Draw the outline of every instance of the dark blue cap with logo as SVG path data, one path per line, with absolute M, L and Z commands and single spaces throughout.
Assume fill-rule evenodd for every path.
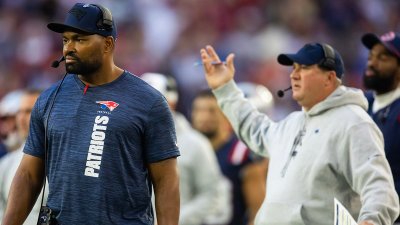
M 94 4 L 76 3 L 69 11 L 65 19 L 64 23 L 50 23 L 46 26 L 51 30 L 58 33 L 62 33 L 66 31 L 72 31 L 80 33 L 91 34 L 97 34 L 105 37 L 112 36 L 115 40 L 117 36 L 116 26 L 111 14 L 110 10 L 98 4 Z
M 377 35 L 370 33 L 368 33 L 362 36 L 362 43 L 369 49 L 370 49 L 375 45 L 379 43 L 385 46 L 387 50 L 393 54 L 397 57 L 400 58 L 400 35 L 392 31 L 389 32 L 384 34 L 379 37 Z
M 316 43 L 310 43 L 303 46 L 297 53 L 293 54 L 280 54 L 277 59 L 280 64 L 289 66 L 294 64 L 292 63 L 297 63 L 303 65 L 312 65 L 316 64 L 322 67 L 331 70 L 335 70 L 337 78 L 341 79 L 344 74 L 344 64 L 342 58 L 339 53 L 330 46 L 326 44 Z

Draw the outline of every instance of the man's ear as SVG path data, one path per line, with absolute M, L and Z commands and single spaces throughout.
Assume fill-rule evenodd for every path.
M 327 74 L 325 82 L 325 86 L 331 85 L 335 83 L 337 78 L 336 76 L 336 72 L 332 70 L 328 71 L 327 70 Z
M 104 51 L 107 52 L 112 52 L 114 50 L 115 44 L 114 38 L 111 36 L 109 36 L 105 38 L 105 47 Z

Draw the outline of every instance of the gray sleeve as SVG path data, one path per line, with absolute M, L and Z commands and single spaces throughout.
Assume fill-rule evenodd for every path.
M 12 180 L 13 176 L 15 175 L 15 171 L 13 171 L 13 164 L 12 166 L 13 159 L 13 155 L 15 155 L 15 152 L 8 152 L 4 157 L 0 159 L 0 220 L 1 222 L 3 217 L 6 209 L 10 187 L 11 186 L 10 179 Z M 15 150 L 18 151 L 20 150 Z
M 193 140 L 193 148 L 191 151 L 193 155 L 191 163 L 193 165 L 190 172 L 191 177 L 190 182 L 196 192 L 191 200 L 181 205 L 181 208 L 179 224 L 200 224 L 204 223 L 204 218 L 213 213 L 220 210 L 220 207 L 225 207 L 226 205 L 220 203 L 229 201 L 223 198 L 230 192 L 225 189 L 221 189 L 219 184 L 224 179 L 219 167 L 217 159 L 211 145 L 207 139 L 199 135 L 195 135 Z
M 351 127 L 347 134 L 348 134 L 346 146 L 349 150 L 347 163 L 344 169 L 346 178 L 353 188 L 360 196 L 362 206 L 359 215 L 358 221 L 371 220 L 376 224 L 389 225 L 393 224 L 399 213 L 399 199 L 394 187 L 394 183 L 392 173 L 384 152 L 383 145 L 383 138 L 378 128 L 372 123 L 364 122 Z
M 2 160 L 0 160 L 0 221 L 2 221 L 4 213 L 6 206 L 7 200 L 5 196 L 5 178 L 5 174 L 7 170 L 5 166 L 5 158 L 2 158 Z
M 257 111 L 257 110 L 244 96 L 243 92 L 239 89 L 234 81 L 231 81 L 223 86 L 213 90 L 214 95 L 215 95 L 222 110 L 229 120 L 235 132 L 238 136 L 252 151 L 265 156 L 269 156 L 267 147 L 268 137 L 267 132 L 271 130 L 274 123 L 268 116 Z

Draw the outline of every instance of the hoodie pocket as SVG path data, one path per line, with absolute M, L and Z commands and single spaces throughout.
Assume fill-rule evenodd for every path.
M 264 203 L 262 207 L 259 211 L 257 215 L 255 220 L 255 224 L 264 225 L 305 225 L 301 215 L 302 211 L 302 204 L 274 203 Z

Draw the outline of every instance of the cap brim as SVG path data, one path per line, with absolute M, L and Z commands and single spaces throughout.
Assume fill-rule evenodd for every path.
M 94 33 L 85 30 L 79 29 L 75 27 L 67 25 L 60 23 L 49 23 L 47 26 L 50 30 L 58 33 L 62 33 L 66 31 L 73 31 L 78 33 L 87 34 L 92 34 Z
M 381 41 L 376 35 L 371 33 L 366 33 L 368 34 L 363 35 L 361 40 L 365 47 L 368 47 L 366 48 L 370 49 L 375 45 L 382 42 Z
M 280 64 L 283 65 L 288 66 L 293 65 L 293 60 L 291 58 L 295 55 L 293 54 L 280 54 L 277 59 Z
M 303 65 L 311 65 L 317 63 L 315 62 L 314 62 L 306 56 L 303 56 L 299 54 L 280 54 L 277 59 L 280 64 L 282 65 L 289 66 L 293 65 L 293 63 L 297 63 Z

